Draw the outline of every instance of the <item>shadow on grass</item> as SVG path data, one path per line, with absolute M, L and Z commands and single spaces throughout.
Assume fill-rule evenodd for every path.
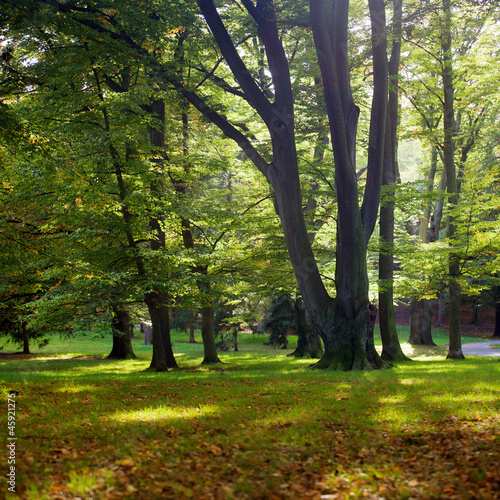
M 316 494 L 369 495 L 387 498 L 444 498 L 454 495 L 464 499 L 473 487 L 477 498 L 486 498 L 490 489 L 499 485 L 498 462 L 499 361 L 495 360 L 419 361 L 378 372 L 344 373 L 306 369 L 310 361 L 281 357 L 266 359 L 250 353 L 230 353 L 222 358 L 231 363 L 213 368 L 197 366 L 199 360 L 186 357 L 186 368 L 159 374 L 145 371 L 150 361 L 145 359 L 123 362 L 100 359 L 30 360 L 10 373 L 2 372 L 4 384 L 19 391 L 17 428 L 19 447 L 18 484 L 25 498 L 53 498 L 57 496 L 107 498 L 111 490 L 123 498 L 304 498 Z

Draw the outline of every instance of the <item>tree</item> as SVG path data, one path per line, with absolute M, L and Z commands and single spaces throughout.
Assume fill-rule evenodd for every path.
M 384 158 L 382 181 L 384 192 L 380 209 L 380 241 L 379 264 L 379 307 L 380 329 L 383 347 L 381 357 L 385 360 L 393 362 L 409 360 L 402 351 L 397 334 L 395 322 L 393 281 L 394 273 L 394 207 L 395 185 L 398 179 L 397 156 L 397 128 L 399 120 L 399 73 L 402 31 L 402 0 L 396 0 L 392 3 L 394 8 L 392 50 L 388 68 L 390 85 L 388 106 L 387 129 L 385 133 Z
M 192 90 L 179 88 L 185 97 L 220 128 L 229 137 L 236 141 L 269 182 L 276 196 L 276 205 L 281 221 L 290 258 L 306 308 L 325 345 L 325 354 L 317 366 L 338 369 L 364 369 L 383 365 L 368 334 L 370 319 L 366 262 L 366 246 L 375 224 L 380 192 L 387 97 L 387 60 L 384 34 L 385 14 L 383 2 L 370 1 L 374 61 L 375 83 L 370 140 L 367 188 L 362 208 L 357 203 L 357 183 L 354 154 L 356 122 L 359 111 L 353 102 L 349 84 L 349 71 L 347 55 L 348 13 L 348 1 L 332 2 L 331 9 L 326 13 L 322 1 L 311 1 L 311 21 L 323 82 L 323 86 L 335 158 L 338 209 L 336 299 L 331 299 L 324 286 L 310 244 L 302 210 L 294 126 L 294 101 L 290 80 L 289 64 L 280 39 L 274 4 L 270 1 L 260 1 L 255 5 L 249 1 L 242 2 L 256 25 L 264 46 L 274 89 L 274 102 L 270 102 L 251 75 L 240 56 L 213 3 L 209 0 L 200 0 L 198 4 L 225 59 L 245 96 L 265 124 L 271 137 L 273 158 L 270 164 L 263 158 L 244 135 L 221 116 L 205 104 Z
M 460 358 L 460 285 L 461 279 L 460 248 L 462 244 L 459 240 L 454 219 L 457 213 L 453 208 L 458 203 L 467 159 L 478 140 L 480 130 L 484 125 L 485 111 L 490 105 L 490 97 L 482 91 L 489 86 L 488 77 L 483 80 L 483 85 L 477 85 L 477 78 L 483 79 L 485 75 L 482 70 L 476 72 L 477 62 L 483 58 L 481 51 L 473 51 L 472 47 L 478 47 L 491 18 L 491 4 L 478 5 L 474 2 L 465 2 L 460 8 L 460 16 L 456 15 L 458 9 L 449 2 L 430 3 L 428 12 L 422 11 L 425 17 L 418 28 L 411 26 L 406 30 L 408 42 L 413 46 L 414 56 L 407 62 L 406 71 L 408 82 L 405 93 L 420 116 L 422 125 L 420 136 L 425 136 L 432 144 L 431 165 L 425 189 L 428 195 L 432 192 L 438 157 L 442 160 L 444 168 L 441 178 L 439 198 L 435 202 L 435 213 L 431 219 L 430 196 L 426 196 L 423 213 L 420 218 L 419 239 L 422 245 L 439 239 L 445 188 L 449 207 L 446 229 L 449 246 L 449 268 L 446 276 L 441 275 L 442 281 L 450 290 L 450 357 Z M 413 299 L 412 304 L 412 330 L 410 341 L 415 343 L 426 342 L 432 343 L 430 328 L 432 301 Z M 441 293 L 430 282 L 425 285 L 428 294 Z M 439 246 L 434 246 L 436 254 L 444 250 Z M 415 84 L 421 88 L 410 91 L 410 86 Z
M 147 63 L 152 80 L 166 89 L 173 86 L 205 116 L 242 147 L 248 157 L 266 177 L 274 192 L 277 210 L 280 217 L 290 258 L 301 294 L 312 321 L 325 343 L 325 353 L 318 366 L 345 369 L 360 369 L 383 366 L 368 332 L 371 324 L 366 263 L 366 247 L 376 221 L 380 191 L 387 97 L 387 59 L 385 37 L 385 13 L 383 1 L 369 0 L 372 35 L 374 78 L 374 94 L 368 152 L 367 184 L 362 205 L 356 203 L 358 192 L 354 147 L 359 110 L 354 103 L 349 83 L 349 62 L 347 56 L 348 24 L 348 0 L 337 0 L 326 6 L 320 1 L 311 2 L 312 29 L 319 59 L 324 97 L 330 125 L 335 162 L 335 178 L 338 207 L 336 297 L 332 300 L 325 287 L 312 251 L 303 214 L 295 132 L 294 98 L 290 75 L 290 65 L 282 43 L 273 2 L 264 0 L 255 5 L 249 0 L 243 2 L 264 48 L 272 83 L 265 91 L 260 88 L 263 72 L 256 81 L 243 62 L 212 1 L 200 0 L 199 5 L 225 61 L 241 86 L 238 90 L 212 76 L 222 87 L 251 105 L 258 114 L 271 137 L 272 155 L 252 143 L 252 137 L 216 109 L 198 88 L 187 85 L 179 75 L 178 69 L 160 56 L 155 28 L 165 29 L 162 16 L 140 10 L 134 14 L 145 22 L 142 30 L 130 30 L 129 15 L 120 11 L 122 18 L 94 6 L 81 7 L 51 0 L 50 4 L 62 15 L 81 26 L 86 36 L 97 43 L 110 39 L 116 48 L 121 47 L 126 54 L 134 53 Z M 153 316 L 166 300 L 151 300 Z M 189 16 L 183 13 L 185 22 Z
M 288 342 L 287 335 L 290 328 L 295 325 L 295 320 L 294 307 L 290 296 L 286 295 L 282 295 L 272 300 L 270 306 L 268 316 L 264 324 L 265 329 L 271 331 L 270 337 L 266 344 L 285 349 L 287 348 Z
M 131 339 L 131 326 L 130 315 L 127 311 L 116 307 L 113 312 L 112 326 L 113 338 L 113 345 L 111 353 L 108 355 L 108 359 L 135 359 L 136 357 L 133 350 Z
M 443 25 L 442 44 L 443 62 L 442 73 L 444 100 L 443 105 L 443 126 L 444 130 L 443 151 L 443 160 L 447 181 L 447 191 L 449 195 L 449 202 L 452 207 L 457 205 L 459 195 L 454 157 L 455 135 L 454 88 L 453 82 L 452 45 L 452 23 L 451 0 L 443 0 L 442 4 L 444 19 Z M 449 271 L 450 281 L 448 286 L 449 290 L 449 349 L 447 358 L 454 359 L 464 359 L 461 344 L 460 315 L 460 298 L 461 294 L 459 281 L 460 271 L 460 263 L 458 255 L 453 250 L 455 234 L 456 230 L 454 216 L 450 215 L 448 219 L 448 226 L 447 235 L 451 241 L 451 250 L 449 260 Z

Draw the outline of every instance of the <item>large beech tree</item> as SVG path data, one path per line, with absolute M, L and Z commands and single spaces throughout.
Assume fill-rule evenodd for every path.
M 349 0 L 310 0 L 311 22 L 322 80 L 335 161 L 335 180 L 338 206 L 336 262 L 336 298 L 330 297 L 325 288 L 313 254 L 303 213 L 294 125 L 294 97 L 291 83 L 289 62 L 281 41 L 276 10 L 272 0 L 242 0 L 243 5 L 255 23 L 264 47 L 274 95 L 272 102 L 260 87 L 243 61 L 212 0 L 198 0 L 198 4 L 225 60 L 244 93 L 244 97 L 255 110 L 269 131 L 272 145 L 272 161 L 266 161 L 252 144 L 250 140 L 225 118 L 207 106 L 198 95 L 188 88 L 178 87 L 186 98 L 242 147 L 250 159 L 265 176 L 275 193 L 276 205 L 281 221 L 290 258 L 306 308 L 325 345 L 325 353 L 317 367 L 349 370 L 381 367 L 383 362 L 376 352 L 370 332 L 374 311 L 369 302 L 366 258 L 367 244 L 375 226 L 380 198 L 388 87 L 387 53 L 385 35 L 385 7 L 383 0 L 369 0 L 373 52 L 374 86 L 369 145 L 366 187 L 361 207 L 358 202 L 355 150 L 359 109 L 354 102 L 349 81 L 348 40 Z

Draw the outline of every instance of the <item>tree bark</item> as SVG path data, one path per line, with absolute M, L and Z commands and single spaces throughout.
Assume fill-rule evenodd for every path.
M 27 325 L 26 321 L 23 321 L 22 324 L 23 347 L 23 354 L 31 354 L 30 351 L 29 342 L 29 338 L 27 330 Z
M 325 353 L 317 366 L 348 370 L 376 368 L 384 365 L 374 349 L 373 337 L 368 334 L 371 323 L 368 293 L 368 279 L 366 261 L 367 244 L 375 224 L 380 197 L 387 110 L 388 76 L 385 30 L 385 7 L 383 1 L 375 0 L 369 1 L 372 31 L 372 42 L 374 77 L 374 90 L 370 127 L 367 184 L 361 210 L 356 201 L 358 198 L 355 151 L 357 123 L 359 111 L 353 100 L 349 80 L 349 68 L 347 54 L 348 0 L 332 1 L 332 13 L 329 27 L 326 22 L 328 18 L 322 0 L 310 0 L 312 28 L 323 84 L 335 162 L 335 182 L 337 189 L 338 215 L 337 219 L 336 298 L 331 312 L 319 321 L 312 317 L 321 333 L 325 327 L 325 320 L 333 325 L 332 332 L 322 337 L 325 345 Z
M 438 292 L 438 320 L 436 326 L 437 327 L 439 328 L 443 326 L 443 301 L 442 292 Z
M 432 235 L 432 230 L 434 227 L 434 233 L 436 232 L 436 228 L 434 224 L 431 224 L 431 234 L 428 236 L 427 232 L 429 228 L 429 224 L 431 221 L 431 204 L 427 201 L 423 209 L 423 215 L 420 221 L 419 238 L 419 242 L 424 243 L 434 241 L 438 238 L 436 234 Z M 426 193 L 431 193 L 433 190 L 433 186 L 437 169 L 438 150 L 436 146 L 432 146 L 431 153 L 431 157 L 430 170 L 427 179 Z
M 427 345 L 432 346 L 437 345 L 433 342 L 432 335 L 432 314 L 434 301 L 426 299 L 418 299 L 416 298 L 412 300 L 410 308 L 411 313 L 410 338 L 409 343 L 413 345 Z M 429 203 L 424 207 L 423 216 L 420 221 L 419 236 L 419 244 L 425 244 L 434 241 L 438 238 L 438 232 L 436 228 L 434 219 L 430 217 L 431 209 Z M 426 193 L 432 193 L 434 181 L 437 168 L 437 163 L 438 153 L 437 148 L 433 145 L 431 153 L 431 162 L 429 174 L 427 180 Z
M 452 23 L 451 0 L 443 0 L 442 5 L 444 20 L 442 38 L 442 51 L 443 55 L 442 74 L 444 97 L 444 107 L 443 122 L 444 128 L 443 157 L 447 180 L 447 192 L 450 196 L 449 201 L 451 210 L 458 205 L 458 190 L 456 172 L 454 160 L 455 132 L 453 75 L 452 56 L 451 52 L 452 46 L 452 36 L 451 31 Z M 451 214 L 448 219 L 447 235 L 450 239 L 449 274 L 449 347 L 447 359 L 464 359 L 461 344 L 460 308 L 461 302 L 461 289 L 459 281 L 460 273 L 460 265 L 459 256 L 455 253 L 453 248 L 454 244 L 453 240 L 456 232 L 455 217 Z
M 431 327 L 432 310 L 434 301 L 426 299 L 419 299 L 415 297 L 411 300 L 410 309 L 411 321 L 409 342 L 411 345 L 436 346 L 432 338 Z
M 153 354 L 150 368 L 154 368 L 158 371 L 165 371 L 169 368 L 178 368 L 172 349 L 170 333 L 170 318 L 168 304 L 168 298 L 166 293 L 154 290 L 146 294 L 145 301 L 151 317 L 153 336 Z M 163 99 L 156 99 L 151 106 L 151 112 L 158 124 L 154 127 L 149 127 L 150 142 L 156 154 L 155 162 L 160 163 L 164 162 L 165 156 L 165 104 Z M 153 235 L 150 241 L 151 250 L 159 252 L 166 244 L 166 238 L 162 227 L 161 214 L 151 218 L 150 223 Z M 159 200 L 163 195 L 163 182 L 162 175 L 157 175 L 156 179 L 151 184 L 151 193 Z
M 204 358 L 201 364 L 213 364 L 221 362 L 218 356 L 215 343 L 214 328 L 214 310 L 213 306 L 206 306 L 201 308 L 202 323 L 201 326 L 201 332 L 204 348 Z
M 177 368 L 178 366 L 173 353 L 170 334 L 170 326 L 169 309 L 167 305 L 167 297 L 157 292 L 149 292 L 145 297 L 145 301 L 148 308 L 152 324 L 153 336 L 153 354 L 150 368 L 160 372 L 166 371 L 170 368 Z
M 323 350 L 320 337 L 313 326 L 307 324 L 307 314 L 305 306 L 301 298 L 297 297 L 295 301 L 296 329 L 297 327 L 297 346 L 295 350 L 287 356 L 293 357 L 317 359 L 321 358 L 323 354 Z
M 379 320 L 382 343 L 382 359 L 391 362 L 406 361 L 410 359 L 402 352 L 396 328 L 395 320 L 393 282 L 394 272 L 394 204 L 395 184 L 397 180 L 397 127 L 399 119 L 399 89 L 398 84 L 401 47 L 402 0 L 394 0 L 393 33 L 393 43 L 389 65 L 389 99 L 384 151 L 384 163 L 382 179 L 382 185 L 386 187 L 380 209 L 380 240 L 379 263 Z
M 131 323 L 130 314 L 126 311 L 117 307 L 113 308 L 112 328 L 113 334 L 113 343 L 111 352 L 107 358 L 110 359 L 122 359 L 120 360 L 136 359 L 136 356 L 133 351 L 131 331 Z
M 194 310 L 190 311 L 189 330 L 189 343 L 196 343 L 195 336 L 195 327 L 194 329 L 195 317 L 196 313 Z
M 162 295 L 154 291 L 144 296 L 150 313 L 153 331 L 153 354 L 151 368 L 157 368 L 157 371 L 164 371 L 169 367 L 177 367 L 173 354 L 170 341 L 170 334 L 168 309 L 162 311 Z M 138 251 L 138 246 L 132 230 L 132 215 L 129 210 L 127 199 L 129 194 L 123 176 L 123 171 L 118 152 L 113 144 L 109 144 L 110 152 L 113 160 L 121 205 L 121 211 L 125 226 L 125 233 L 129 247 L 136 251 L 135 263 L 137 267 L 138 275 L 144 278 L 148 276 L 143 260 Z M 162 161 L 164 156 L 165 139 L 164 141 L 165 109 L 163 100 L 155 100 L 152 105 L 150 110 L 159 123 L 159 127 L 149 127 L 150 140 L 153 147 L 157 149 L 160 158 L 153 161 Z M 159 250 L 165 243 L 165 236 L 158 220 L 153 218 L 150 222 L 150 226 L 157 237 L 151 239 L 150 245 L 152 250 Z M 156 179 L 151 186 L 151 192 L 157 195 L 161 188 L 161 179 Z M 106 107 L 102 107 L 106 130 L 110 130 L 109 118 Z M 101 91 L 97 70 L 94 71 L 101 98 L 104 102 L 104 95 Z M 124 82 L 123 92 L 129 91 L 130 80 Z M 162 348 L 164 342 L 170 343 L 167 347 Z M 155 349 L 161 349 L 156 354 Z
M 496 338 L 500 338 L 500 300 L 497 299 L 496 303 L 495 304 L 495 327 L 493 337 Z
M 197 286 L 202 295 L 201 300 L 203 304 L 201 308 L 201 332 L 204 349 L 204 358 L 202 364 L 212 364 L 221 362 L 217 354 L 217 351 L 214 332 L 214 307 L 210 302 L 213 300 L 211 296 L 211 287 L 207 277 L 208 271 L 208 266 L 204 265 L 192 266 L 192 272 L 201 275 L 197 280 Z M 182 219 L 182 235 L 185 248 L 191 249 L 195 247 L 190 221 L 187 219 Z

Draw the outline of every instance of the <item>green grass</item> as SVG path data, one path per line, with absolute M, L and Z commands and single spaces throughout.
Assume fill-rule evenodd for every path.
M 297 360 L 284 356 L 288 352 L 263 346 L 261 336 L 240 334 L 240 351 L 219 354 L 224 364 L 202 368 L 203 345 L 186 343 L 187 334 L 174 331 L 174 349 L 181 369 L 159 374 L 148 371 L 152 347 L 141 345 L 142 339 L 133 341 L 138 360 L 120 362 L 103 359 L 110 349 L 110 339 L 90 334 L 63 340 L 54 335 L 49 345 L 26 361 L 17 356 L 0 359 L 1 393 L 17 389 L 16 436 L 17 487 L 22 499 L 82 498 L 89 499 L 158 499 L 385 498 L 492 498 L 500 486 L 499 455 L 500 364 L 499 360 L 472 358 L 462 361 L 444 361 L 446 336 L 433 334 L 438 347 L 416 349 L 417 360 L 389 370 L 357 373 L 344 373 L 306 369 L 311 360 Z

